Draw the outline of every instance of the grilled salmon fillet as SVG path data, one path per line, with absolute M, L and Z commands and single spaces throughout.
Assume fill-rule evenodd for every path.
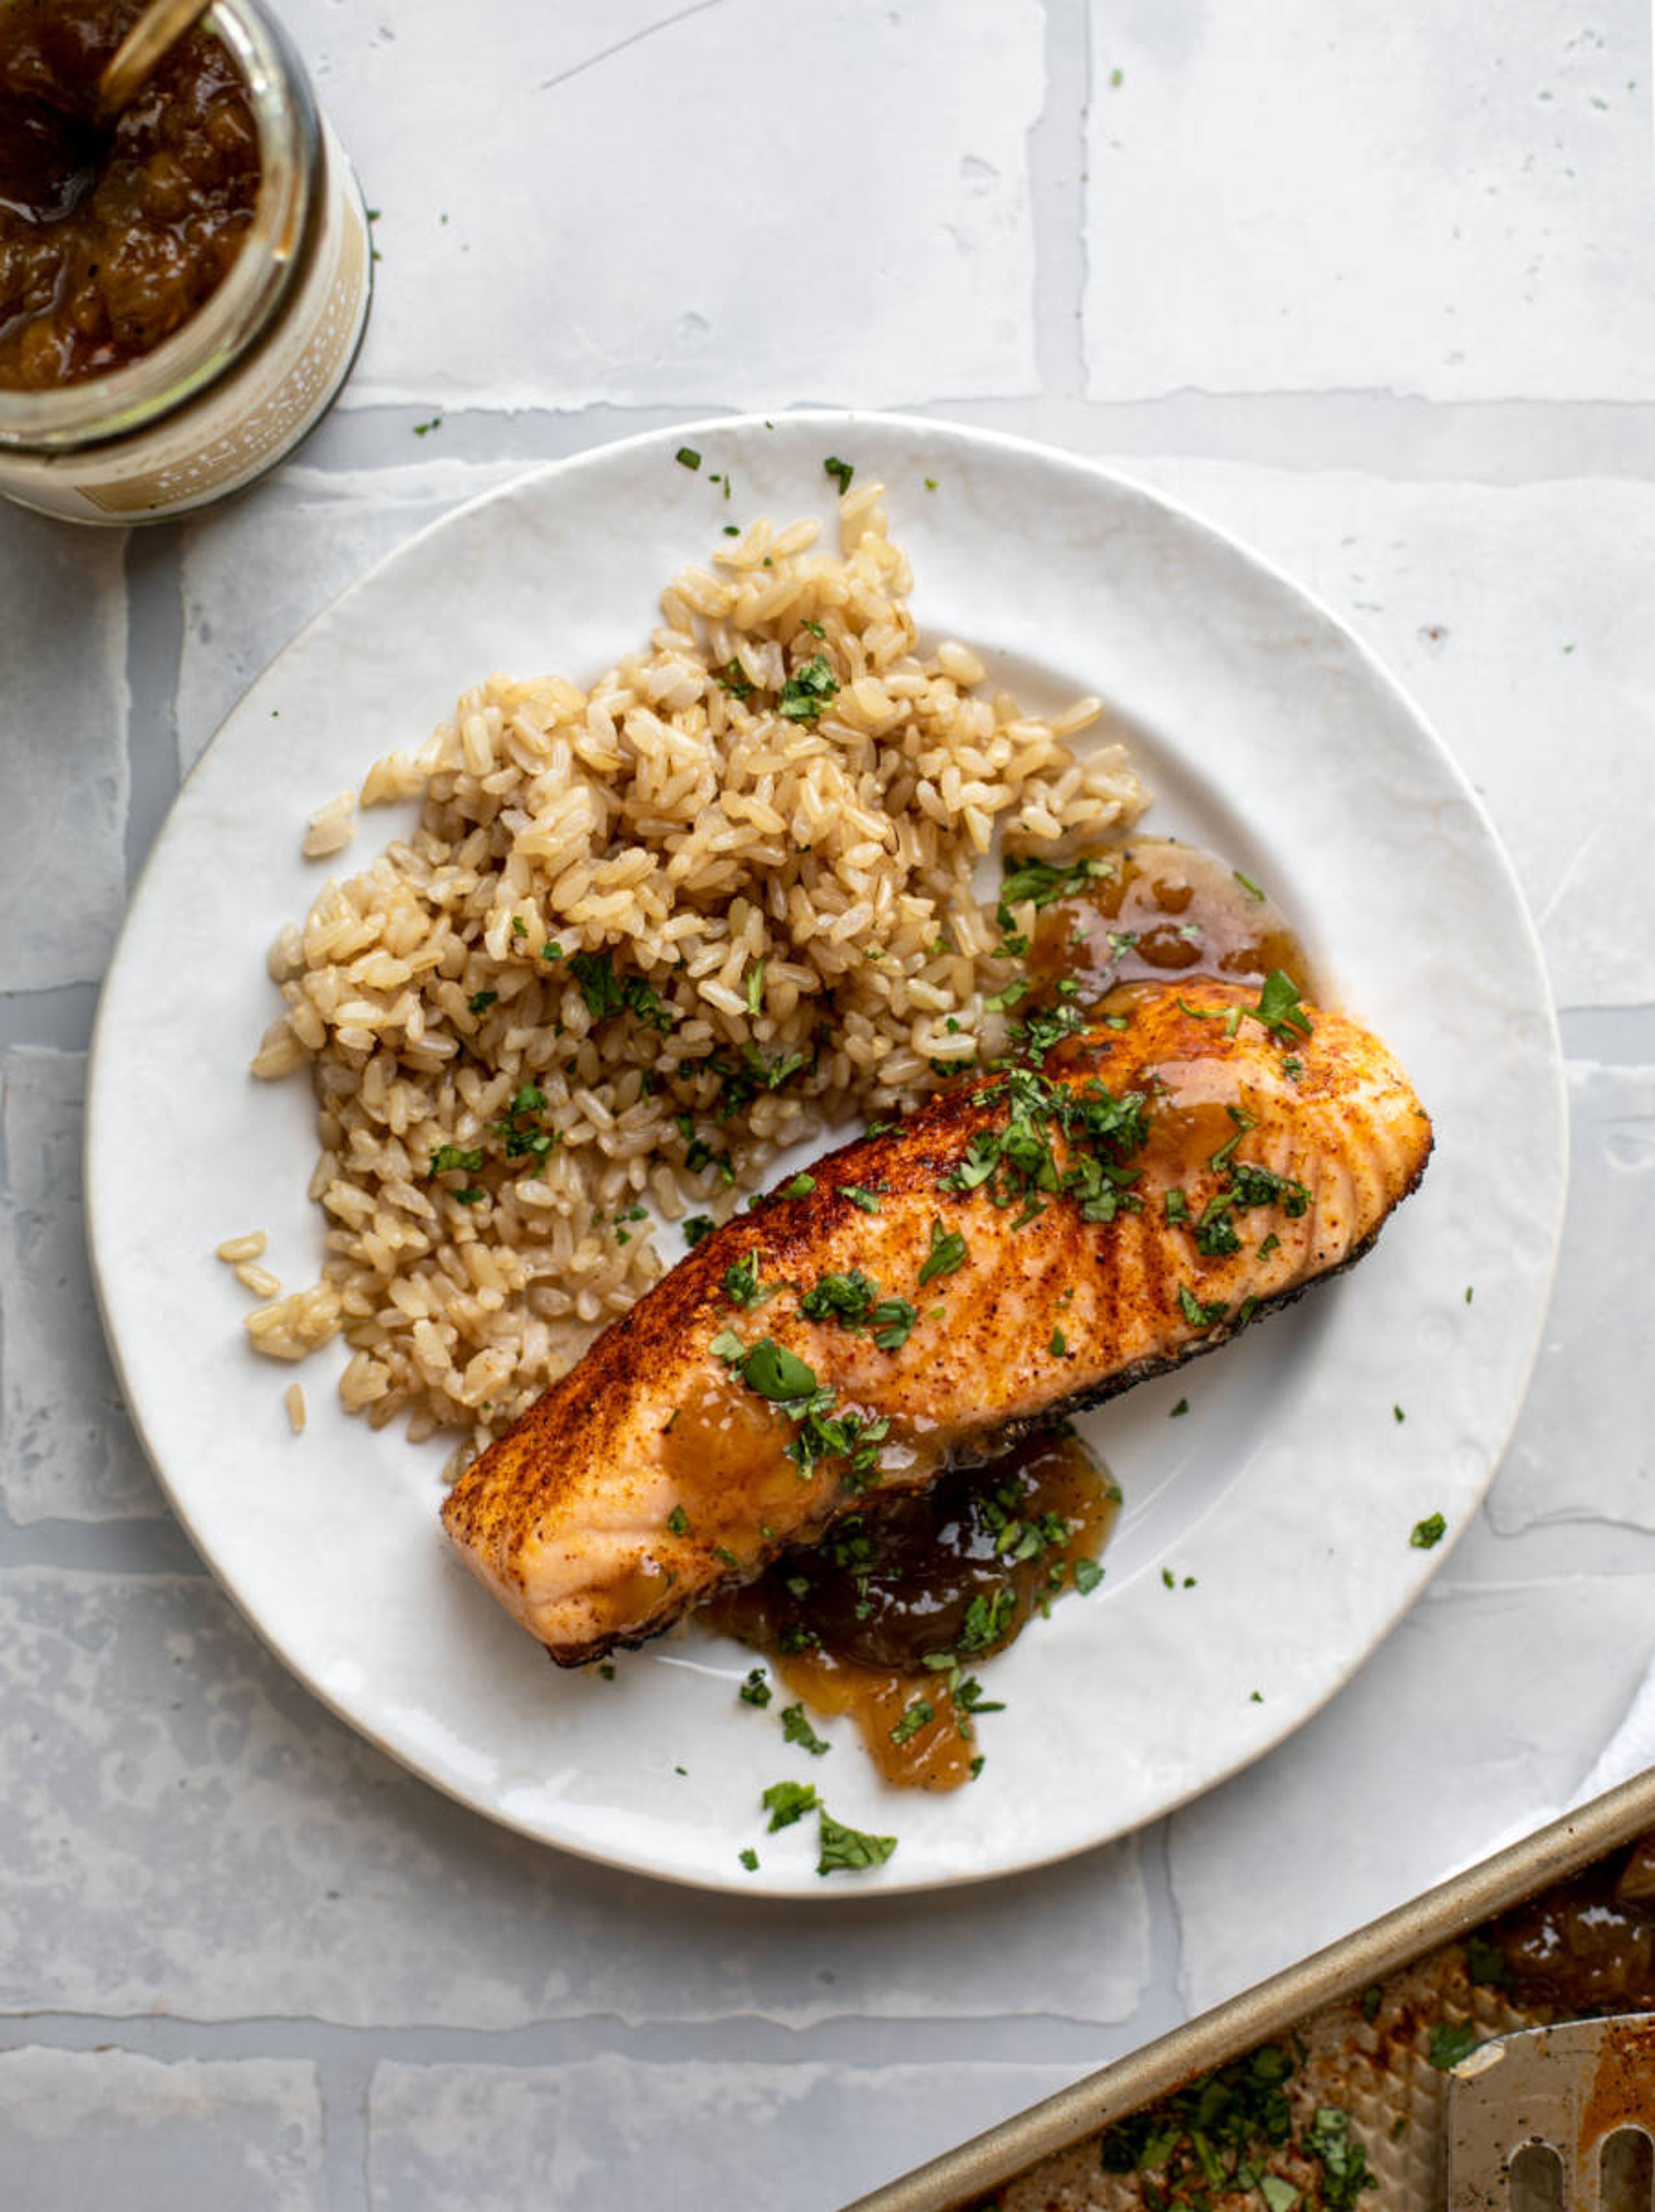
M 560 1663 L 574 1665 L 657 1633 L 717 1588 L 750 1580 L 783 1546 L 811 1541 L 871 1492 L 912 1486 L 1223 1342 L 1252 1319 L 1357 1259 L 1422 1174 L 1433 1142 L 1428 1116 L 1382 1042 L 1343 1015 L 1211 981 L 1123 993 L 1055 1048 L 951 1083 L 894 1127 L 844 1146 L 704 1240 L 461 1476 L 442 1508 L 446 1529 L 474 1572 Z

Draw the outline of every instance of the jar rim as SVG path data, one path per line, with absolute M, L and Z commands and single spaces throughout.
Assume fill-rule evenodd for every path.
M 292 282 L 306 242 L 321 141 L 316 108 L 303 68 L 285 33 L 254 0 L 214 0 L 203 21 L 229 52 L 244 82 L 258 136 L 261 174 L 252 220 L 229 269 L 205 302 L 175 331 L 151 351 L 103 375 L 45 390 L 0 388 L 0 447 L 47 452 L 82 447 L 124 435 L 174 410 L 217 378 L 265 326 Z

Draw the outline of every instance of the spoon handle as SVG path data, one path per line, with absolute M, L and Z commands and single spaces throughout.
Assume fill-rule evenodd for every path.
M 98 118 L 106 125 L 114 119 L 176 42 L 205 11 L 209 0 L 150 0 L 100 76 L 98 89 Z

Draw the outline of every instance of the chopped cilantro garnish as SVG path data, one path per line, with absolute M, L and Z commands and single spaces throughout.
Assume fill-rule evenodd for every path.
M 757 1871 L 761 1863 L 755 1850 L 749 1846 L 743 1849 L 738 1855 L 739 1862 L 749 1872 Z
M 513 915 L 511 921 L 511 930 L 515 936 L 526 936 L 528 933 L 528 925 L 520 916 Z
M 484 1164 L 484 1155 L 482 1148 L 464 1148 L 452 1145 L 444 1145 L 438 1147 L 431 1156 L 427 1174 L 433 1176 L 456 1170 L 475 1173 L 482 1169 Z
M 728 1364 L 734 1364 L 745 1359 L 747 1348 L 742 1338 L 732 1330 L 726 1328 L 720 1331 L 712 1339 L 709 1348 L 713 1354 Z
M 1106 2173 L 1141 2175 L 1144 2201 L 1166 2206 L 1205 2204 L 1253 2187 L 1270 2154 L 1287 2145 L 1293 2130 L 1293 2112 L 1282 2086 L 1294 2072 L 1294 2059 L 1284 2045 L 1265 2045 L 1108 2129 L 1102 2140 L 1100 2162 Z
M 1301 1005 L 1299 989 L 1291 978 L 1280 969 L 1273 969 L 1266 975 L 1254 1013 L 1256 1018 L 1282 1043 L 1290 1043 L 1296 1038 L 1312 1035 L 1312 1022 Z
M 692 1250 L 714 1231 L 716 1224 L 711 1218 L 703 1214 L 694 1214 L 687 1218 L 682 1226 L 688 1249 Z
M 475 1015 L 481 1013 L 497 1002 L 499 993 L 484 989 L 475 994 L 468 1001 L 468 1011 Z
M 728 1152 L 714 1153 L 709 1143 L 702 1138 L 695 1137 L 687 1145 L 684 1160 L 685 1170 L 692 1174 L 710 1167 L 717 1169 L 722 1180 L 727 1184 L 734 1183 L 735 1176 L 734 1165 Z
M 955 1649 L 961 1655 L 981 1653 L 1003 1642 L 1017 1606 L 1017 1591 L 1010 1584 L 1002 1584 L 991 1594 L 980 1592 L 970 1601 Z
M 723 1279 L 724 1293 L 732 1303 L 746 1310 L 763 1303 L 780 1288 L 780 1284 L 761 1285 L 759 1277 L 760 1255 L 756 1250 L 750 1250 L 744 1257 L 727 1268 Z
M 1434 1548 L 1446 1534 L 1446 1526 L 1445 1516 L 1439 1511 L 1416 1522 L 1410 1534 L 1410 1547 L 1422 1549 Z
M 1058 1358 L 1065 1357 L 1067 1350 L 1066 1340 L 1060 1328 L 1053 1328 L 1048 1347 L 1051 1356 Z
M 698 471 L 701 465 L 702 456 L 699 451 L 684 445 L 678 449 L 674 458 L 680 465 L 691 471 Z
M 745 1353 L 743 1376 L 749 1388 L 760 1395 L 776 1402 L 807 1398 L 817 1389 L 817 1378 L 812 1368 L 769 1337 L 763 1337 Z
M 1083 1558 L 1074 1560 L 1071 1571 L 1075 1588 L 1082 1595 L 1088 1595 L 1100 1585 L 1106 1571 L 1096 1559 Z
M 488 1194 L 486 1191 L 479 1188 L 471 1188 L 451 1191 L 450 1195 L 461 1204 L 470 1207 L 484 1200 Z
M 1228 1301 L 1215 1301 L 1204 1304 L 1197 1299 L 1187 1285 L 1180 1284 L 1179 1291 L 1179 1304 L 1185 1319 L 1192 1328 L 1204 1331 L 1223 1318 L 1229 1310 Z
M 1207 1256 L 1223 1256 L 1240 1250 L 1240 1242 L 1230 1217 L 1231 1198 L 1222 1191 L 1209 1200 L 1195 1227 L 1194 1239 L 1197 1251 Z
M 570 970 L 594 1019 L 601 1019 L 627 1010 L 649 1026 L 664 1034 L 671 1030 L 676 1018 L 641 976 L 631 975 L 616 978 L 609 954 L 583 952 L 574 955 L 570 962 Z
M 1369 2169 L 1362 2144 L 1352 2136 L 1350 2115 L 1338 2107 L 1319 2106 L 1304 2136 L 1305 2146 L 1320 2160 L 1323 2169 L 1321 2179 L 1323 2203 L 1330 2212 L 1354 2212 L 1362 2193 L 1376 2185 L 1376 2179 Z
M 875 1213 L 880 1212 L 880 1203 L 878 1195 L 858 1185 L 843 1185 L 841 1188 L 842 1194 L 855 1206 L 865 1212 Z
M 1243 1136 L 1257 1127 L 1257 1117 L 1245 1109 L 1231 1104 L 1226 1109 L 1234 1127 L 1234 1133 L 1209 1156 L 1208 1165 L 1215 1173 L 1222 1168 L 1230 1158 Z
M 782 1199 L 796 1199 L 808 1195 L 816 1188 L 815 1178 L 808 1173 L 801 1172 L 791 1178 L 776 1194 Z
M 917 1310 L 906 1300 L 899 1297 L 882 1300 L 875 1307 L 870 1318 L 875 1346 L 888 1352 L 896 1352 L 905 1345 L 918 1318 Z
M 973 1133 L 961 1164 L 943 1178 L 943 1188 L 962 1192 L 981 1188 L 998 1206 L 1021 1200 L 1024 1210 L 1018 1226 L 1036 1216 L 1047 1194 L 1070 1198 L 1086 1221 L 1109 1221 L 1119 1212 L 1141 1210 L 1142 1202 L 1131 1189 L 1137 1172 L 1124 1166 L 1124 1157 L 1142 1146 L 1147 1134 L 1147 1100 L 1136 1091 L 1117 1099 L 1093 1078 L 1075 1089 L 1052 1083 L 1034 1066 L 1014 1064 L 975 1096 L 978 1103 L 991 1101 L 1003 1108 L 1003 1119 Z M 1052 1140 L 1056 1134 L 1066 1140 L 1067 1158 L 1061 1166 Z M 1047 1048 L 1043 1032 L 1035 1041 L 1037 1050 Z
M 1233 870 L 1234 879 L 1240 885 L 1250 899 L 1263 902 L 1265 895 L 1260 887 L 1240 870 Z
M 825 704 L 837 694 L 840 686 L 825 656 L 818 653 L 787 678 L 779 696 L 777 711 L 785 720 L 813 723 L 819 718 Z
M 899 1719 L 888 1730 L 889 1738 L 893 1744 L 900 1747 L 908 1742 L 914 1735 L 935 1719 L 935 1708 L 925 1699 L 920 1697 L 906 1707 Z
M 540 957 L 549 963 L 559 961 L 564 957 L 562 945 L 557 940 L 549 939 L 541 947 Z
M 1006 860 L 997 914 L 1003 931 L 1011 927 L 1010 907 L 1028 900 L 1038 909 L 1080 891 L 1088 882 L 1113 874 L 1113 863 L 1098 857 L 1084 855 L 1070 864 L 1056 864 L 1033 857 Z
M 839 483 L 839 495 L 841 498 L 848 493 L 854 473 L 854 465 L 831 455 L 824 460 L 824 472 Z
M 961 1232 L 947 1231 L 941 1217 L 934 1218 L 931 1227 L 929 1252 L 919 1270 L 918 1283 L 922 1286 L 935 1277 L 956 1273 L 965 1263 L 967 1249 L 965 1237 Z
M 1392 1410 L 1394 1420 L 1399 1425 L 1404 1422 L 1406 1419 L 1404 1410 L 1398 1405 L 1393 1405 Z
M 818 1802 L 815 1786 L 785 1779 L 762 1791 L 761 1804 L 770 1813 L 769 1832 L 774 1832 L 796 1823 L 809 1811 L 815 1808 Z
M 1258 1248 L 1257 1256 L 1260 1259 L 1267 1258 L 1271 1253 L 1279 1249 L 1280 1242 L 1279 1237 L 1272 1231 L 1262 1241 Z
M 824 1273 L 800 1301 L 799 1311 L 808 1319 L 822 1321 L 835 1317 L 844 1327 L 855 1328 L 865 1319 L 878 1294 L 878 1285 L 857 1270 Z
M 1470 2023 L 1437 2022 L 1430 2031 L 1427 2055 L 1429 2065 L 1440 2071 L 1450 2071 L 1479 2047 L 1483 2039 Z
M 1168 1418 L 1177 1418 L 1186 1414 L 1189 1410 L 1189 1403 L 1187 1397 L 1184 1397 L 1171 1409 Z
M 780 1715 L 785 1741 L 802 1746 L 813 1756 L 825 1755 L 831 1748 L 831 1745 L 815 1733 L 807 1717 L 802 1702 L 783 1709 Z
M 818 1875 L 827 1875 L 835 1871 L 864 1869 L 888 1861 L 897 1849 L 898 1839 L 893 1836 L 878 1836 L 836 1823 L 822 1808 L 820 1815 Z
M 755 687 L 745 678 L 739 662 L 732 658 L 716 676 L 721 689 L 738 700 L 743 701 L 751 696 Z
M 1473 1931 L 1465 1940 L 1468 1973 L 1472 1982 L 1479 1985 L 1507 1986 L 1513 1980 L 1512 1969 L 1504 1952 L 1494 1943 Z
M 745 998 L 749 1014 L 756 1018 L 760 1012 L 762 1002 L 763 980 L 767 963 L 761 959 L 755 963 L 747 977 L 745 988 Z
M 740 1701 L 757 1708 L 764 1708 L 769 1705 L 773 1694 L 766 1671 L 760 1666 L 750 1670 L 738 1692 Z
M 686 1512 L 682 1504 L 676 1504 L 668 1516 L 666 1525 L 670 1532 L 681 1537 L 689 1534 L 689 1524 Z
M 1277 1204 L 1288 1218 L 1300 1218 L 1308 1209 L 1311 1194 L 1305 1184 L 1249 1162 L 1237 1162 L 1233 1164 L 1228 1188 L 1229 1202 L 1241 1211 Z
M 1189 1218 L 1186 1193 L 1181 1188 L 1175 1188 L 1167 1189 L 1164 1194 L 1164 1215 L 1168 1224 L 1185 1222 Z

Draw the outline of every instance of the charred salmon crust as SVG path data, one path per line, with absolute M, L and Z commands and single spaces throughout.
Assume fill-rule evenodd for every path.
M 1089 1026 L 1034 1063 L 959 1078 L 891 1129 L 843 1146 L 708 1237 L 595 1342 L 585 1358 L 461 1476 L 443 1505 L 446 1528 L 470 1567 L 560 1663 L 573 1665 L 651 1638 L 718 1588 L 749 1580 L 785 1546 L 811 1541 L 873 1492 L 910 1487 L 1206 1351 L 1355 1261 L 1422 1174 L 1432 1144 L 1429 1118 L 1386 1047 L 1345 1016 L 1307 1008 L 1308 1034 L 1265 1026 L 1251 989 L 1206 981 L 1138 993 L 1122 1027 Z

